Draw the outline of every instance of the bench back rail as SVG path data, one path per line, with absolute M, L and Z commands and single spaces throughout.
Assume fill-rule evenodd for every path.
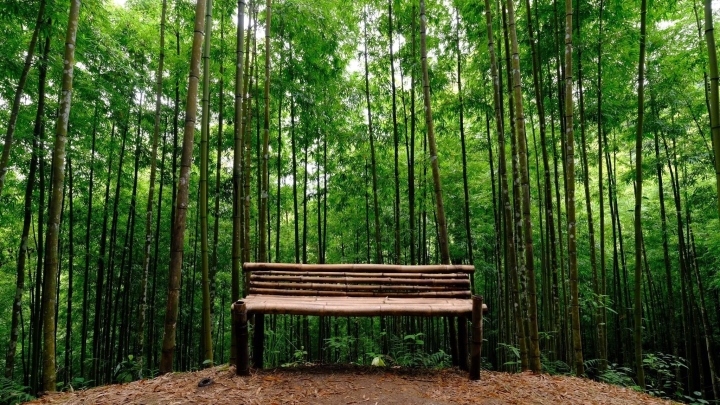
M 471 287 L 469 275 L 475 270 L 472 266 L 429 266 L 357 265 L 349 264 L 329 265 L 245 263 L 244 269 L 248 276 L 248 293 L 252 295 L 323 296 L 371 297 L 418 298 L 446 298 L 471 299 Z

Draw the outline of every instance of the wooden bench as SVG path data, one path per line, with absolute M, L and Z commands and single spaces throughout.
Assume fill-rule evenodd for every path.
M 480 296 L 473 296 L 471 292 L 470 276 L 474 271 L 474 267 L 465 265 L 436 265 L 414 266 L 358 264 L 328 264 L 322 265 L 271 263 L 245 263 L 243 267 L 247 289 L 247 297 L 232 304 L 232 325 L 236 342 L 236 371 L 238 375 L 249 375 L 248 318 L 256 314 L 253 341 L 253 363 L 256 368 L 263 368 L 264 314 L 316 315 L 321 316 L 456 316 L 460 318 L 458 331 L 460 368 L 467 370 L 468 346 L 467 318 L 472 320 L 472 340 L 470 344 L 470 379 L 476 380 L 480 378 L 480 357 L 482 342 L 482 314 L 485 307 Z

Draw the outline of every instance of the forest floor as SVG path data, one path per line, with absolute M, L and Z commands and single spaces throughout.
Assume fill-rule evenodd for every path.
M 470 404 L 493 405 L 528 404 L 671 404 L 672 402 L 659 399 L 625 388 L 573 377 L 526 373 L 514 374 L 483 371 L 480 381 L 472 382 L 468 380 L 467 373 L 454 369 L 435 370 L 397 369 L 323 365 L 258 371 L 247 377 L 236 377 L 233 368 L 226 365 L 195 372 L 169 374 L 153 379 L 99 387 L 87 390 L 47 395 L 29 404 L 234 404 L 403 404 Z

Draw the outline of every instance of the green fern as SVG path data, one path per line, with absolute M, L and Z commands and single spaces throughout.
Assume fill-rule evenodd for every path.
M 10 379 L 0 377 L 0 405 L 13 405 L 33 400 L 36 398 L 29 393 L 30 389 L 29 387 L 23 386 Z

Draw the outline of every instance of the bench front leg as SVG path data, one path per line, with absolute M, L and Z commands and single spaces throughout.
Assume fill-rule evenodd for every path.
M 475 295 L 472 298 L 472 339 L 470 365 L 470 369 L 469 376 L 470 380 L 480 380 L 481 353 L 483 333 L 482 327 L 483 307 L 483 297 Z
M 265 318 L 263 313 L 256 313 L 255 316 L 255 320 L 253 342 L 253 364 L 256 369 L 263 369 L 264 343 L 264 322 Z
M 236 362 L 236 374 L 239 375 L 245 376 L 249 375 L 249 358 L 248 335 L 248 320 L 246 304 L 242 301 L 238 301 L 233 304 L 232 312 L 233 318 L 233 328 L 235 329 L 237 357 Z

